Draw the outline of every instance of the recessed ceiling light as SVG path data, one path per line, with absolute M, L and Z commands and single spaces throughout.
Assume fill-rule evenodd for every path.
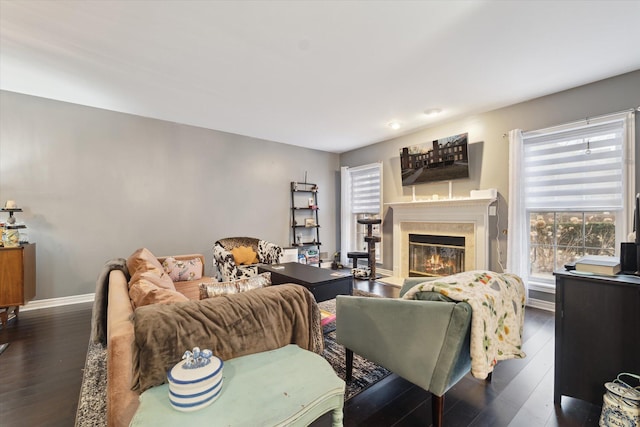
M 440 114 L 442 111 L 442 109 L 438 108 L 434 108 L 432 109 L 428 109 L 424 111 L 424 114 L 428 116 L 434 116 Z
M 391 128 L 395 130 L 399 129 L 401 126 L 401 124 L 397 121 L 394 120 L 394 121 L 389 122 L 388 125 Z

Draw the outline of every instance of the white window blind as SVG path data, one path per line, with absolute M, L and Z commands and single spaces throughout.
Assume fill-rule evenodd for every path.
M 341 167 L 341 174 L 342 178 L 341 203 L 341 262 L 346 265 L 350 264 L 351 260 L 347 259 L 347 253 L 351 251 L 362 251 L 365 246 L 363 231 L 365 227 L 357 223 L 357 218 L 377 216 L 381 219 L 382 211 L 382 163 L 379 162 L 355 167 Z M 376 247 L 376 262 L 382 262 L 382 242 L 377 242 Z
M 370 166 L 357 169 L 350 171 L 351 179 L 351 212 L 356 214 L 360 213 L 379 214 L 381 209 L 381 169 L 380 164 L 375 164 Z
M 607 209 L 618 210 L 623 208 L 624 183 L 623 174 L 623 153 L 624 119 L 549 132 L 541 131 L 523 133 L 524 157 L 523 161 L 524 177 L 523 187 L 525 204 L 529 210 L 542 210 L 547 209 L 573 211 L 598 210 Z

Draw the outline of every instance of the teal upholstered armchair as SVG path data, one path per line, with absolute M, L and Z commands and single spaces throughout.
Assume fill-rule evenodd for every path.
M 345 346 L 347 355 L 347 380 L 351 379 L 353 352 L 388 369 L 403 378 L 432 393 L 433 425 L 441 427 L 445 393 L 470 371 L 470 356 L 469 352 L 471 313 L 471 306 L 464 302 L 453 302 L 447 298 L 434 293 L 428 300 L 415 300 L 346 296 L 337 296 L 337 313 L 336 334 L 337 342 Z M 406 280 L 401 292 L 401 296 L 415 284 L 426 280 L 411 278 Z

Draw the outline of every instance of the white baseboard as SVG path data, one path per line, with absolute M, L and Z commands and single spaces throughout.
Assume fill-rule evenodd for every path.
M 389 277 L 393 276 L 393 271 L 391 270 L 379 268 L 376 268 L 376 273 L 378 273 L 384 276 L 388 276 Z
M 47 308 L 68 305 L 89 302 L 94 302 L 95 293 L 91 293 L 89 294 L 77 295 L 73 296 L 54 298 L 40 300 L 36 300 L 28 302 L 25 306 L 20 307 L 20 311 L 24 311 Z
M 531 298 L 529 298 L 527 302 L 527 306 L 544 310 L 548 311 L 555 312 L 555 303 L 553 302 L 547 301 Z

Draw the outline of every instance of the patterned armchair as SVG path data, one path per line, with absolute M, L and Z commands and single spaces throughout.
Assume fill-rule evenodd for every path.
M 257 275 L 257 263 L 272 264 L 278 262 L 282 253 L 282 248 L 272 243 L 255 238 L 247 237 L 234 237 L 221 239 L 215 242 L 213 249 L 214 266 L 217 268 L 219 281 L 230 281 Z M 246 254 L 256 253 L 247 258 Z M 244 263 L 240 258 L 245 258 Z M 236 263 L 236 259 L 242 262 Z

